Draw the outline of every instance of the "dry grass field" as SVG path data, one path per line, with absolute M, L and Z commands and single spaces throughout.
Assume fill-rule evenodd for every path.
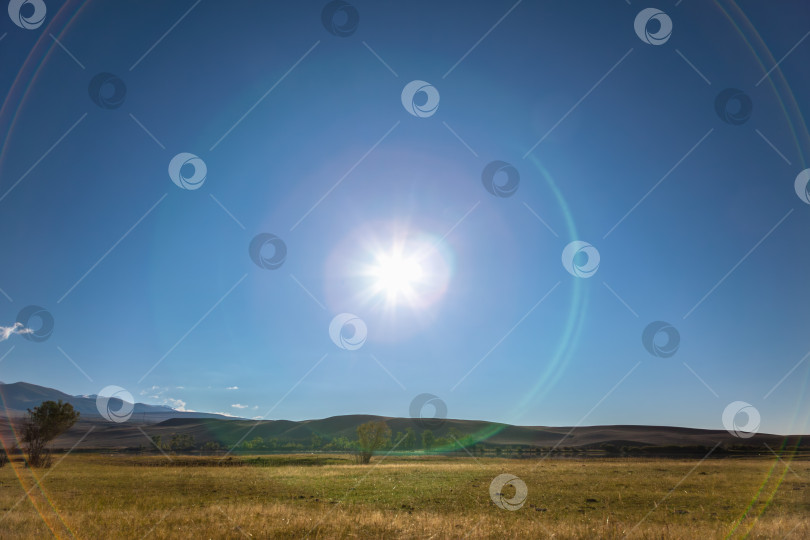
M 765 459 L 670 460 L 664 459 L 577 459 L 535 460 L 422 457 L 375 457 L 370 466 L 354 465 L 350 456 L 275 456 L 239 457 L 224 461 L 218 458 L 142 456 L 70 455 L 48 471 L 30 471 L 17 462 L 0 469 L 0 538 L 15 538 L 341 538 L 810 538 L 810 461 Z M 522 508 L 514 512 L 493 505 L 488 489 L 493 478 L 502 473 L 511 473 L 525 481 L 529 493 Z M 33 483 L 39 474 L 41 490 Z

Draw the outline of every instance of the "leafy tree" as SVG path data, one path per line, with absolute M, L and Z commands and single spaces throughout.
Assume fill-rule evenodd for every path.
M 162 449 L 162 439 L 161 435 L 153 435 L 152 437 L 151 435 L 151 440 L 154 446 L 159 449 Z
M 29 466 L 36 467 L 48 467 L 51 463 L 50 452 L 47 447 L 50 442 L 75 424 L 79 417 L 79 413 L 75 411 L 72 405 L 59 400 L 58 402 L 50 401 L 45 401 L 32 410 L 28 408 L 28 415 L 23 425 L 22 440 L 27 445 L 28 461 Z
M 442 449 L 446 450 L 453 446 L 454 442 L 448 437 L 440 437 L 435 439 L 433 443 L 433 447 L 438 449 L 441 451 Z
M 361 425 L 357 427 L 358 441 L 358 462 L 362 464 L 368 464 L 374 452 L 383 447 L 390 442 L 391 434 L 390 428 L 383 422 L 376 422 L 372 421 Z
M 313 449 L 317 449 L 321 448 L 323 444 L 323 440 L 322 439 L 317 433 L 313 433 L 311 437 L 311 448 Z
M 220 443 L 216 441 L 207 441 L 202 448 L 203 451 L 215 453 L 222 450 L 222 447 Z
M 407 450 L 411 450 L 415 449 L 416 443 L 416 437 L 413 429 L 409 427 L 406 430 L 403 443 L 402 444 L 403 449 Z
M 266 446 L 265 440 L 262 437 L 258 436 L 253 439 L 254 440 L 248 441 L 244 441 L 241 446 L 248 450 L 257 450 L 264 449 Z
M 340 436 L 342 437 L 337 437 L 328 442 L 323 448 L 326 450 L 350 450 L 353 446 L 351 441 L 345 436 Z
M 173 451 L 183 451 L 192 450 L 195 448 L 195 444 L 194 437 L 189 434 L 179 434 L 173 433 L 168 447 Z
M 428 451 L 432 448 L 435 442 L 435 436 L 431 430 L 425 430 L 422 434 L 422 443 L 425 450 Z

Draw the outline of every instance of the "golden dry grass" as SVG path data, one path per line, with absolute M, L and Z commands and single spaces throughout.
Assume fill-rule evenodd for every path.
M 810 461 L 779 462 L 774 459 L 680 460 L 627 459 L 545 460 L 410 458 L 375 458 L 370 466 L 351 465 L 350 456 L 332 456 L 325 461 L 316 457 L 271 456 L 238 466 L 212 466 L 215 458 L 175 458 L 172 464 L 162 457 L 70 456 L 49 471 L 30 471 L 17 464 L 0 469 L 0 538 L 64 537 L 89 538 L 611 538 L 810 538 Z M 493 477 L 506 472 L 519 476 L 528 485 L 528 496 L 522 509 L 508 512 L 493 505 L 488 490 Z M 32 487 L 33 473 L 41 475 L 41 490 L 34 486 L 27 498 L 23 486 Z

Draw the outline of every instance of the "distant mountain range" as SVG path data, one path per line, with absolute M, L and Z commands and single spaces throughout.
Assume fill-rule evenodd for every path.
M 103 419 L 96 406 L 96 396 L 73 396 L 54 389 L 23 382 L 19 382 L 11 384 L 0 383 L 0 415 L 4 414 L 3 410 L 12 412 L 12 417 L 21 414 L 47 400 L 56 401 L 60 400 L 71 404 L 80 414 L 82 419 Z M 135 403 L 132 416 L 133 421 L 150 424 L 157 423 L 173 418 L 214 418 L 225 419 L 230 417 L 221 414 L 181 411 L 164 406 Z M 114 409 L 120 408 L 121 401 L 112 404 Z
M 150 447 L 149 436 L 160 435 L 166 442 L 173 434 L 193 436 L 197 446 L 212 441 L 227 447 L 243 439 L 249 441 L 258 437 L 284 444 L 299 444 L 306 448 L 316 434 L 324 442 L 341 438 L 356 439 L 357 426 L 372 420 L 385 421 L 395 435 L 413 429 L 418 440 L 426 429 L 430 429 L 436 437 L 449 439 L 467 436 L 470 441 L 492 447 L 550 448 L 555 447 L 583 449 L 602 448 L 671 448 L 678 447 L 711 448 L 718 444 L 725 448 L 744 446 L 768 452 L 787 446 L 800 445 L 807 449 L 810 437 L 798 435 L 785 436 L 760 433 L 745 439 L 738 438 L 724 430 L 710 430 L 679 427 L 626 425 L 569 427 L 518 426 L 484 421 L 452 419 L 424 421 L 411 418 L 396 418 L 357 414 L 302 421 L 276 420 L 254 421 L 210 413 L 179 411 L 167 407 L 136 403 L 132 417 L 125 423 L 108 422 L 97 412 L 95 396 L 72 396 L 57 390 L 23 382 L 0 384 L 0 438 L 7 447 L 13 446 L 12 424 L 21 420 L 26 410 L 46 400 L 61 400 L 72 404 L 81 414 L 80 422 L 55 441 L 55 447 L 69 448 L 81 440 L 80 449 L 116 449 Z

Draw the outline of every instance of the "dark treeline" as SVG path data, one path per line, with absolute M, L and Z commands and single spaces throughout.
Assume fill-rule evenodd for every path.
M 520 445 L 501 445 L 484 442 L 471 442 L 469 438 L 452 436 L 436 438 L 427 430 L 424 437 L 399 433 L 392 435 L 391 440 L 378 449 L 378 453 L 406 454 L 442 454 L 463 457 L 504 457 L 509 458 L 580 457 L 704 457 L 711 451 L 711 457 L 758 456 L 774 456 L 767 447 L 754 445 L 736 444 L 721 445 L 716 448 L 700 445 L 666 445 L 658 446 L 603 443 L 585 446 L 569 446 L 543 447 Z M 192 435 L 175 433 L 168 436 L 153 435 L 151 446 L 147 444 L 123 449 L 128 453 L 165 453 L 197 455 L 217 455 L 227 452 L 236 454 L 289 453 L 313 452 L 324 453 L 355 453 L 358 449 L 359 440 L 341 436 L 329 439 L 314 433 L 308 442 L 285 441 L 272 437 L 268 438 L 256 437 L 243 441 L 234 447 L 235 442 L 207 441 L 198 443 Z M 782 448 L 774 448 L 779 454 L 810 453 L 810 443 Z M 101 449 L 77 449 L 73 452 L 97 452 Z M 0 467 L 6 458 L 0 451 Z M 10 453 L 21 452 L 18 448 Z

